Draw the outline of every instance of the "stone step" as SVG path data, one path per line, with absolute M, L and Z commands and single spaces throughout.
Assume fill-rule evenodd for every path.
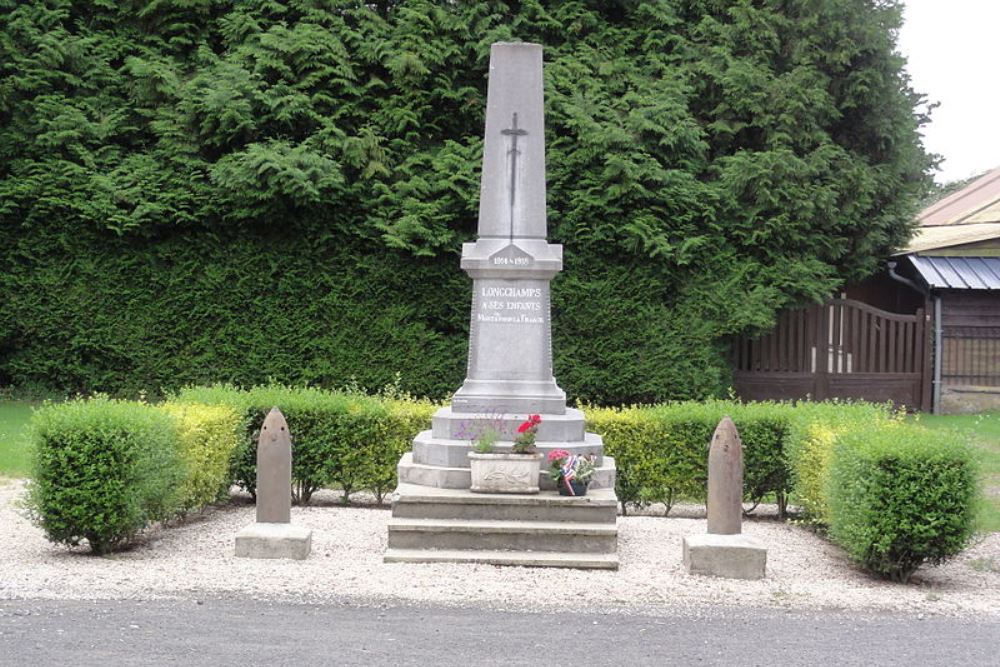
M 412 449 L 414 462 L 424 464 L 445 467 L 469 467 L 468 453 L 473 450 L 470 440 L 444 439 L 434 437 L 431 430 L 420 432 L 414 439 Z M 536 447 L 539 452 L 546 455 L 552 450 L 561 449 L 577 455 L 595 454 L 599 465 L 603 463 L 603 441 L 599 435 L 592 433 L 585 433 L 582 440 L 574 442 L 561 442 L 541 440 L 536 440 Z M 511 441 L 499 441 L 495 448 L 496 452 L 501 453 L 509 451 L 512 445 Z
M 446 440 L 461 440 L 468 441 L 474 438 L 485 428 L 491 428 L 506 435 L 505 439 L 511 439 L 516 436 L 517 428 L 527 419 L 528 413 L 518 413 L 456 412 L 450 405 L 439 409 L 432 417 L 432 430 L 434 438 Z M 556 443 L 579 442 L 584 441 L 585 423 L 584 414 L 578 409 L 566 408 L 564 413 L 560 414 L 541 413 L 542 421 L 537 430 L 537 439 Z
M 434 550 L 389 548 L 384 555 L 384 563 L 470 563 L 513 566 L 538 567 L 556 567 L 582 569 L 602 569 L 617 570 L 619 566 L 618 554 L 544 552 L 501 550 Z
M 617 549 L 617 525 L 604 523 L 580 523 L 529 521 L 494 521 L 484 520 L 391 518 L 388 525 L 388 548 L 393 549 L 431 549 L 535 551 L 569 553 L 615 553 Z
M 406 452 L 401 458 L 397 467 L 398 483 L 449 489 L 468 489 L 471 485 L 471 473 L 469 467 L 450 467 L 430 465 L 414 462 L 412 452 Z M 605 456 L 601 466 L 596 470 L 590 489 L 614 488 L 616 471 L 613 457 Z M 551 479 L 543 472 L 540 476 L 540 488 L 550 490 L 555 488 Z
M 589 489 L 586 496 L 578 497 L 559 496 L 555 491 L 547 491 L 534 495 L 498 494 L 483 494 L 457 489 L 442 489 L 400 483 L 392 497 L 392 516 L 400 518 L 490 520 L 509 520 L 599 523 L 615 523 L 617 519 L 617 499 L 613 489 Z

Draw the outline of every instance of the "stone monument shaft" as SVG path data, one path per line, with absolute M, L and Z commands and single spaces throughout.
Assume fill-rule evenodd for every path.
M 463 244 L 461 267 L 472 279 L 472 291 L 467 375 L 448 406 L 439 408 L 431 419 L 431 428 L 415 435 L 412 452 L 403 455 L 398 466 L 398 498 L 413 497 L 415 487 L 468 490 L 472 484 L 469 459 L 471 442 L 489 430 L 498 432 L 497 454 L 509 451 L 526 416 L 540 414 L 536 443 L 539 454 L 559 449 L 578 455 L 594 454 L 598 468 L 590 488 L 608 490 L 613 497 L 615 470 L 613 458 L 604 456 L 601 436 L 586 432 L 584 412 L 566 405 L 566 397 L 553 376 L 549 284 L 562 268 L 562 245 L 547 243 L 542 46 L 523 43 L 499 43 L 491 45 L 478 231 L 475 242 Z M 555 486 L 548 475 L 538 475 L 542 489 Z
M 542 49 L 541 45 L 497 43 L 492 46 L 489 73 L 478 230 L 479 238 L 521 239 L 525 238 L 546 239 L 546 198 L 542 63 Z
M 546 209 L 542 56 L 541 45 L 522 43 L 497 43 L 491 49 L 477 241 L 463 246 L 461 267 L 474 279 L 467 378 L 451 402 L 455 413 L 565 413 L 565 395 L 553 379 L 552 364 L 549 282 L 562 267 L 562 246 L 546 243 Z

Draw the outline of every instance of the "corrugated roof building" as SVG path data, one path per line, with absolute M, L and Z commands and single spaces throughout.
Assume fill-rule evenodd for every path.
M 910 280 L 918 291 L 922 292 L 934 320 L 933 386 L 935 410 L 943 412 L 957 412 L 1000 407 L 1000 167 L 985 174 L 964 188 L 926 208 L 918 217 L 919 227 L 913 241 L 894 258 L 898 264 L 889 274 Z

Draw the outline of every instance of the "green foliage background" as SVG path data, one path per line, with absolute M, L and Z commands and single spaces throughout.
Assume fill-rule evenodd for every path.
M 919 145 L 917 103 L 893 46 L 901 12 L 896 2 L 880 0 L 665 0 L 658 2 L 345 2 L 316 0 L 0 1 L 0 384 L 129 393 L 211 381 L 295 383 L 385 385 L 399 372 L 406 390 L 439 398 L 454 390 L 463 378 L 470 283 L 458 269 L 460 244 L 474 235 L 489 43 L 522 40 L 545 44 L 550 238 L 565 245 L 566 268 L 553 284 L 555 374 L 571 396 L 605 404 L 717 395 L 727 386 L 726 336 L 768 326 L 777 308 L 822 298 L 844 280 L 869 274 L 889 249 L 904 243 L 930 160 Z

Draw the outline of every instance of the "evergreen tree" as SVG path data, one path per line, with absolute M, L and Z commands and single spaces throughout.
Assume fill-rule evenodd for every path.
M 919 143 L 917 103 L 894 45 L 901 9 L 891 0 L 711 0 L 510 2 L 279 0 L 0 0 L 0 324 L 0 382 L 123 392 L 216 380 L 383 384 L 400 371 L 407 389 L 443 397 L 462 381 L 468 316 L 468 284 L 456 266 L 460 244 L 474 235 L 489 45 L 496 41 L 533 41 L 545 45 L 550 238 L 565 245 L 566 271 L 553 283 L 556 375 L 572 397 L 611 402 L 709 396 L 726 390 L 728 335 L 768 327 L 781 307 L 824 298 L 843 282 L 870 274 L 889 251 L 906 243 L 930 162 Z

